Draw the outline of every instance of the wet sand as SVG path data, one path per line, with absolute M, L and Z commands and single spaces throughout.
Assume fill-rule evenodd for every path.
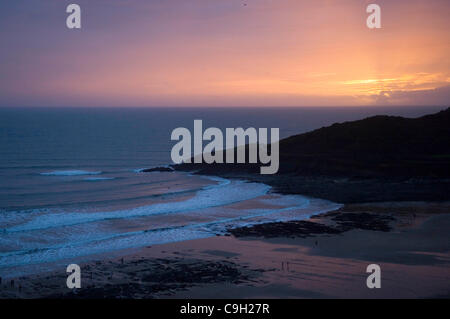
M 450 203 L 391 202 L 385 203 L 350 204 L 336 211 L 314 217 L 306 221 L 267 224 L 232 230 L 225 236 L 155 246 L 124 252 L 122 257 L 99 256 L 97 261 L 82 264 L 82 288 L 72 291 L 67 288 L 65 269 L 13 279 L 15 284 L 11 287 L 11 278 L 3 279 L 0 290 L 0 298 L 450 298 L 450 239 L 448 233 L 450 226 Z M 381 289 L 368 289 L 366 285 L 366 266 L 373 263 L 379 264 L 381 268 Z

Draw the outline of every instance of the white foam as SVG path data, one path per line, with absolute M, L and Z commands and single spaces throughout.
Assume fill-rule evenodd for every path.
M 46 172 L 40 173 L 40 175 L 47 176 L 73 176 L 92 175 L 99 175 L 103 173 L 100 171 L 94 171 L 74 170 L 64 170 L 62 171 L 56 171 Z
M 75 258 L 100 253 L 119 251 L 123 249 L 210 237 L 226 232 L 228 229 L 269 222 L 305 219 L 315 214 L 340 208 L 339 204 L 298 195 L 289 195 L 269 194 L 271 187 L 260 183 L 252 183 L 240 180 L 230 180 L 218 177 L 196 175 L 216 183 L 197 190 L 194 196 L 185 200 L 161 203 L 123 210 L 96 212 L 75 211 L 63 212 L 50 209 L 38 209 L 27 211 L 5 212 L 0 215 L 0 225 L 6 228 L 0 230 L 0 271 L 0 276 L 10 276 L 21 273 L 22 269 L 39 263 L 62 262 L 66 258 Z M 133 218 L 147 218 L 130 222 Z M 113 223 L 105 222 L 110 220 L 118 221 Z M 234 203 L 244 203 L 237 207 Z M 178 213 L 174 216 L 163 216 Z
M 112 177 L 90 177 L 88 178 L 84 178 L 85 181 L 98 181 L 113 180 L 116 178 Z
M 58 261 L 68 257 L 72 258 L 118 250 L 188 240 L 211 237 L 235 227 L 240 227 L 267 222 L 305 219 L 315 214 L 327 212 L 338 208 L 342 205 L 323 200 L 309 198 L 298 195 L 293 195 L 286 198 L 282 195 L 276 195 L 268 199 L 260 198 L 255 201 L 272 205 L 282 202 L 293 206 L 264 209 L 247 209 L 239 210 L 239 215 L 227 218 L 222 216 L 216 220 L 177 226 L 171 226 L 145 230 L 133 231 L 122 233 L 103 233 L 99 230 L 95 231 L 95 227 L 92 223 L 86 230 L 84 225 L 75 228 L 84 234 L 70 235 L 61 243 L 36 247 L 29 247 L 19 250 L 0 254 L 1 260 L 0 264 L 4 270 L 10 267 Z M 20 272 L 20 270 L 8 269 L 6 274 L 10 275 L 12 270 Z M 226 208 L 217 209 L 223 212 Z
M 103 212 L 95 212 L 87 213 L 75 212 L 49 213 L 36 216 L 31 220 L 23 224 L 4 229 L 3 231 L 10 232 L 18 232 L 69 226 L 85 223 L 97 222 L 107 220 L 125 219 L 165 214 L 171 214 L 227 205 L 258 197 L 268 193 L 271 187 L 267 185 L 259 183 L 249 183 L 242 181 L 231 181 L 221 178 L 209 177 L 209 178 L 220 182 L 218 185 L 208 186 L 197 192 L 195 196 L 186 200 L 166 203 L 162 203 L 139 207 L 133 209 Z

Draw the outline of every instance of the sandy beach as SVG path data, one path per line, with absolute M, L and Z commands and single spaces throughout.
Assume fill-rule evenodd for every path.
M 67 288 L 65 269 L 18 278 L 3 279 L 0 291 L 0 298 L 448 298 L 450 294 L 450 244 L 448 240 L 448 230 L 450 226 L 449 202 L 385 202 L 346 205 L 339 210 L 316 216 L 308 220 L 279 223 L 272 223 L 232 230 L 225 236 L 160 245 L 122 252 L 120 257 L 99 256 L 97 261 L 82 263 L 82 288 L 72 291 Z M 366 266 L 373 263 L 380 264 L 382 283 L 381 289 L 368 289 L 366 285 Z

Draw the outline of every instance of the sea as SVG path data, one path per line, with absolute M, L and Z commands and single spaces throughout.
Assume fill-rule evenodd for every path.
M 201 119 L 204 127 L 233 128 L 279 128 L 281 138 L 305 132 L 335 123 L 360 119 L 380 114 L 414 117 L 439 111 L 441 107 L 382 107 L 222 108 L 174 108 L 170 107 L 150 108 L 85 108 L 55 107 L 50 108 L 2 107 L 0 111 L 0 277 L 6 278 L 32 273 L 49 271 L 50 264 L 54 267 L 96 258 L 100 255 L 117 254 L 141 247 L 210 237 L 226 233 L 227 229 L 261 223 L 302 219 L 340 207 L 339 203 L 298 195 L 281 195 L 272 191 L 269 185 L 241 180 L 231 180 L 213 176 L 194 175 L 188 172 L 161 172 L 143 173 L 142 169 L 171 165 L 170 153 L 175 141 L 171 141 L 171 131 L 178 127 L 193 129 L 194 120 Z

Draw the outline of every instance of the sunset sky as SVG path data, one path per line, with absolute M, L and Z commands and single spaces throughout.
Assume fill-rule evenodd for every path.
M 450 0 L 322 0 L 309 1 L 295 0 L 52 0 L 32 1 L 26 0 L 5 0 L 0 2 L 0 106 L 340 106 L 371 105 L 450 105 Z M 66 6 L 71 3 L 78 3 L 82 10 L 82 30 L 69 30 L 66 26 Z M 371 3 L 380 4 L 382 11 L 382 28 L 370 30 L 366 25 L 366 6 Z

